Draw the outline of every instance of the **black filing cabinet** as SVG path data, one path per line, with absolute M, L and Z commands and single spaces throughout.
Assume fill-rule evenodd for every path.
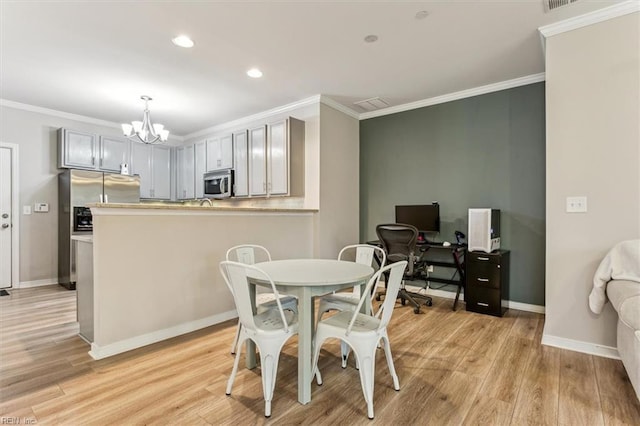
M 509 250 L 498 250 L 491 253 L 477 252 L 468 252 L 465 259 L 466 271 L 466 278 L 465 299 L 467 311 L 482 313 L 501 317 L 507 309 L 503 304 L 509 299 Z

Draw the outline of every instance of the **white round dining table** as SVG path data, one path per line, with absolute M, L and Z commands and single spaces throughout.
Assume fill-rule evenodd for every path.
M 364 286 L 375 271 L 371 266 L 348 261 L 343 261 L 328 259 L 290 259 L 264 262 L 253 265 L 269 274 L 279 292 L 297 297 L 298 301 L 298 320 L 299 324 L 298 351 L 298 399 L 300 403 L 306 404 L 311 401 L 312 367 L 312 351 L 314 332 L 315 304 L 314 297 L 324 295 L 335 291 L 360 285 Z M 255 345 L 248 339 L 246 361 L 247 369 L 256 367 Z M 263 286 L 271 286 L 266 282 L 259 279 L 263 277 L 253 276 L 250 270 L 248 275 L 252 283 Z M 255 304 L 255 286 L 250 286 L 252 303 Z M 363 307 L 367 311 L 370 306 L 369 300 L 364 302 Z

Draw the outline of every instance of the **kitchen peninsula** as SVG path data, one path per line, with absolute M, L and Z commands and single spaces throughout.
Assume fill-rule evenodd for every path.
M 237 317 L 233 299 L 218 269 L 219 261 L 224 260 L 227 248 L 238 244 L 251 243 L 267 246 L 274 259 L 314 257 L 314 224 L 318 210 L 222 206 L 201 206 L 149 204 L 90 204 L 93 217 L 93 337 L 90 354 L 94 359 L 100 359 L 199 329 Z M 79 318 L 85 317 L 88 313 L 78 311 Z M 78 265 L 79 270 L 88 269 L 88 265 Z

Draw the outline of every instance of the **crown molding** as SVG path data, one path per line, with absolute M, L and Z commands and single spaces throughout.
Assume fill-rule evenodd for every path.
M 304 99 L 255 114 L 241 118 L 228 122 L 210 127 L 185 135 L 184 140 L 200 137 L 226 130 L 230 128 L 239 127 L 249 122 L 267 119 L 274 115 L 291 111 L 302 107 L 320 103 L 321 95 L 315 95 Z
M 360 120 L 383 116 L 434 105 L 448 102 L 471 97 L 508 89 L 535 83 L 545 81 L 545 73 L 541 73 L 504 81 L 448 94 L 405 104 L 394 106 L 379 110 L 360 114 Z
M 538 28 L 544 43 L 544 40 L 548 37 L 601 22 L 611 19 L 640 11 L 640 0 L 629 0 L 608 7 L 558 22 L 544 26 Z
M 358 112 L 353 110 L 325 95 L 320 95 L 320 102 L 351 117 L 359 120 L 361 114 Z
M 27 104 L 17 102 L 4 99 L 0 99 L 0 106 L 4 106 L 16 109 L 48 115 L 92 124 L 121 129 L 121 124 L 86 116 L 69 113 L 51 109 Z
M 21 103 L 0 98 L 0 106 L 42 114 L 60 118 L 72 120 L 90 124 L 119 129 L 121 132 L 121 124 L 91 117 L 70 113 L 32 105 Z M 170 134 L 168 139 L 179 142 L 183 142 L 184 138 L 178 135 Z

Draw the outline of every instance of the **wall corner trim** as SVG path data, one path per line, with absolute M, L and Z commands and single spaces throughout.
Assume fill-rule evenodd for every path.
M 320 95 L 320 102 L 355 119 L 360 119 L 360 113 L 353 110 L 341 104 L 329 97 L 325 95 Z
M 363 113 L 359 116 L 361 120 L 383 116 L 406 111 L 448 102 L 490 93 L 545 81 L 545 73 L 535 74 L 495 83 L 431 98 L 405 104 L 394 106 L 379 110 Z
M 220 323 L 229 320 L 238 316 L 236 310 L 230 311 L 181 324 L 176 326 L 108 344 L 104 346 L 100 346 L 93 342 L 89 354 L 92 358 L 97 360 L 162 341 L 168 339 Z
M 620 358 L 617 348 L 608 346 L 600 345 L 593 343 L 585 342 L 551 335 L 544 333 L 541 342 L 543 345 L 550 346 L 582 353 L 613 359 L 620 359 Z
M 549 37 L 566 32 L 615 18 L 636 12 L 640 12 L 640 2 L 637 0 L 629 0 L 608 7 L 558 22 L 537 28 L 543 40 Z

